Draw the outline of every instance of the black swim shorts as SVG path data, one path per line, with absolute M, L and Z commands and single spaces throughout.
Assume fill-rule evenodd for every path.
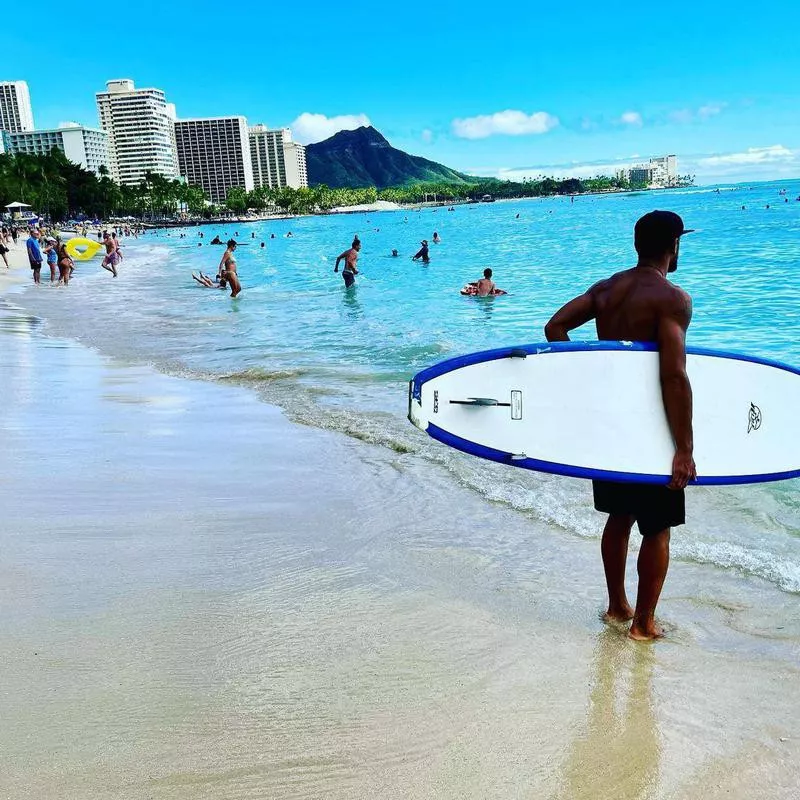
M 353 273 L 348 271 L 343 271 L 342 274 L 346 288 L 350 288 L 355 282 L 355 277 Z
M 685 523 L 685 490 L 672 490 L 663 485 L 623 483 L 595 480 L 593 484 L 594 505 L 596 510 L 611 514 L 625 514 L 635 517 L 641 536 L 648 536 Z

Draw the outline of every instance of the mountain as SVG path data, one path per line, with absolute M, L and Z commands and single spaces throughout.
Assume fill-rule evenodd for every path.
M 406 153 L 391 146 L 384 136 L 371 126 L 341 131 L 330 138 L 306 147 L 307 170 L 310 185 L 326 184 L 332 188 L 343 188 L 372 187 L 381 188 L 424 182 L 470 183 L 468 176 L 433 161 Z

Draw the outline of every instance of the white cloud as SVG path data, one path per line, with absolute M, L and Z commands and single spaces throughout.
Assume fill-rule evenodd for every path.
M 709 103 L 694 110 L 690 108 L 685 108 L 673 111 L 668 115 L 669 121 L 680 124 L 687 124 L 696 121 L 704 121 L 721 113 L 727 104 L 725 103 Z
M 342 115 L 330 117 L 320 114 L 305 112 L 295 119 L 290 126 L 297 141 L 305 144 L 318 142 L 328 138 L 341 130 L 352 130 L 364 126 L 370 126 L 371 122 L 365 114 L 349 115 Z
M 800 153 L 778 144 L 770 146 L 757 148 L 749 148 L 743 152 L 707 156 L 698 158 L 696 162 L 698 166 L 707 167 L 715 167 L 731 165 L 739 166 L 746 165 L 759 165 L 792 162 L 796 161 Z
M 488 115 L 481 115 L 473 117 L 453 120 L 452 125 L 453 133 L 460 138 L 473 139 L 485 138 L 498 134 L 510 135 L 514 136 L 545 133 L 557 126 L 560 122 L 557 118 L 543 111 L 535 112 L 529 115 L 519 110 L 507 110 Z
M 700 107 L 697 112 L 697 116 L 701 119 L 707 119 L 722 112 L 726 105 L 725 103 L 712 103 Z
M 643 123 L 642 117 L 639 112 L 631 111 L 625 111 L 620 118 L 620 122 L 624 124 L 639 127 L 641 127 Z
M 424 129 L 421 134 L 421 137 L 424 143 L 431 143 L 433 139 L 433 132 L 429 129 Z

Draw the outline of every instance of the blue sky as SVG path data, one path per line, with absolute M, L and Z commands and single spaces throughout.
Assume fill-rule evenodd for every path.
M 0 79 L 27 79 L 38 128 L 69 120 L 98 125 L 94 96 L 111 78 L 130 77 L 139 85 L 163 88 L 181 117 L 244 114 L 250 122 L 294 126 L 301 140 L 312 141 L 368 120 L 396 146 L 474 174 L 516 177 L 541 173 L 581 175 L 612 172 L 616 165 L 666 153 L 678 153 L 680 173 L 695 173 L 699 182 L 800 177 L 800 0 L 779 0 L 766 4 L 704 0 L 664 3 L 598 2 L 436 2 L 372 3 L 354 1 L 291 3 L 144 2 L 65 13 L 65 5 L 46 0 L 37 6 L 36 19 L 55 22 L 52 33 L 37 26 L 9 29 L 4 39 Z

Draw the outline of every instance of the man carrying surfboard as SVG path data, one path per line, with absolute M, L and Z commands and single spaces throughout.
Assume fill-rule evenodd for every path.
M 634 242 L 638 257 L 638 265 L 599 282 L 561 308 L 544 327 L 548 341 L 568 341 L 570 331 L 594 319 L 599 339 L 657 342 L 659 350 L 660 378 L 664 408 L 675 446 L 671 481 L 667 486 L 659 485 L 593 481 L 595 509 L 609 514 L 603 534 L 601 549 L 610 604 L 603 618 L 609 621 L 632 621 L 629 636 L 641 640 L 655 639 L 663 633 L 655 621 L 655 610 L 668 569 L 670 528 L 685 523 L 684 487 L 697 476 L 693 457 L 692 394 L 686 370 L 685 335 L 691 319 L 691 297 L 667 279 L 667 274 L 677 270 L 681 235 L 688 233 L 680 216 L 670 211 L 653 211 L 640 218 L 635 225 Z M 635 610 L 628 603 L 624 583 L 629 537 L 634 520 L 643 538 L 637 565 L 639 581 Z

